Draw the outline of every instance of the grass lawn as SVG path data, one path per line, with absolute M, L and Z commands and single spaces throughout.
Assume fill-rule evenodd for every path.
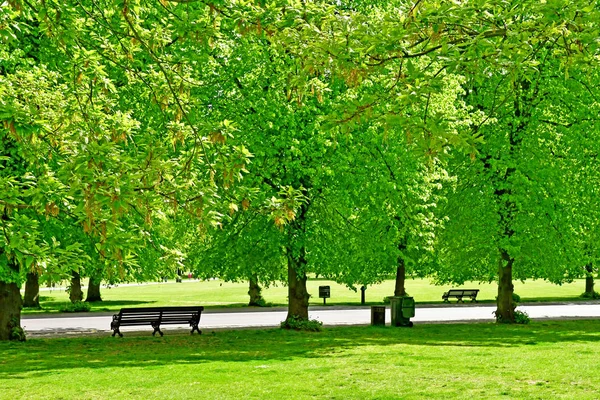
M 103 303 L 92 304 L 92 311 L 114 311 L 122 307 L 175 305 L 193 305 L 198 304 L 210 307 L 243 306 L 248 302 L 247 283 L 230 283 L 217 280 L 209 281 L 190 281 L 186 280 L 182 283 L 143 284 L 129 286 L 123 285 L 108 289 L 102 286 Z M 515 292 L 521 296 L 522 301 L 546 301 L 550 300 L 573 301 L 580 300 L 579 295 L 584 291 L 585 285 L 583 280 L 577 280 L 572 283 L 559 286 L 542 281 L 530 281 L 515 283 Z M 318 299 L 318 287 L 322 285 L 331 285 L 331 297 L 326 303 L 332 305 L 349 304 L 360 305 L 360 291 L 354 292 L 346 287 L 327 280 L 312 279 L 308 281 L 308 290 L 313 296 L 310 301 L 311 305 L 322 305 L 322 299 Z M 417 303 L 426 303 L 441 302 L 442 293 L 455 286 L 435 286 L 425 279 L 407 280 L 407 292 L 414 297 Z M 40 292 L 43 311 L 55 312 L 68 302 L 68 296 L 64 289 L 57 289 L 50 291 L 44 290 Z M 368 287 L 365 300 L 370 304 L 380 304 L 385 296 L 393 295 L 395 281 L 390 280 Z M 477 299 L 481 302 L 493 302 L 497 293 L 497 284 L 477 283 L 470 282 L 459 287 L 481 289 Z M 287 287 L 280 285 L 263 289 L 264 299 L 274 305 L 287 305 Z M 36 310 L 25 310 L 25 313 L 40 312 Z
M 319 333 L 273 330 L 207 331 L 199 336 L 170 334 L 163 337 L 129 335 L 123 339 L 106 336 L 34 339 L 24 343 L 0 342 L 0 399 L 101 399 L 112 398 L 135 399 L 389 399 L 598 399 L 600 395 L 600 320 L 534 322 L 526 327 L 489 324 L 416 325 L 413 329 L 384 327 L 350 327 L 328 328 Z

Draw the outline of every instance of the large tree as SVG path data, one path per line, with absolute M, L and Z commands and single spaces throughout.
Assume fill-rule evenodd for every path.
M 597 54 L 597 8 L 559 2 L 427 2 L 399 2 L 368 10 L 360 4 L 291 1 L 280 4 L 225 2 L 207 4 L 203 2 L 77 1 L 73 3 L 13 0 L 0 9 L 0 92 L 2 160 L 12 159 L 1 171 L 3 233 L 0 262 L 1 339 L 6 339 L 19 324 L 19 284 L 34 263 L 67 275 L 78 264 L 58 262 L 59 256 L 81 260 L 81 242 L 46 241 L 37 222 L 40 216 L 61 219 L 65 213 L 95 242 L 95 249 L 106 267 L 105 276 L 124 278 L 141 267 L 136 261 L 150 241 L 148 232 L 154 221 L 182 213 L 197 225 L 219 225 L 223 206 L 234 211 L 248 201 L 261 217 L 271 218 L 282 234 L 290 288 L 290 316 L 306 317 L 307 295 L 305 285 L 310 256 L 307 246 L 313 226 L 320 226 L 319 204 L 337 203 L 334 187 L 342 181 L 335 172 L 337 143 L 352 133 L 363 117 L 387 127 L 400 125 L 437 156 L 448 146 L 470 146 L 478 136 L 412 124 L 414 104 L 428 106 L 427 96 L 441 87 L 444 70 L 486 79 L 486 62 L 513 71 L 535 67 L 537 42 L 552 43 L 558 66 L 565 67 L 580 55 L 593 62 Z M 242 186 L 238 182 L 244 170 L 250 171 Z M 251 148 L 254 153 L 253 170 L 248 169 Z
M 486 142 L 479 146 L 477 156 L 471 160 L 457 156 L 451 165 L 458 176 L 456 191 L 448 194 L 448 207 L 442 211 L 451 218 L 442 239 L 445 244 L 442 256 L 446 267 L 437 271 L 437 280 L 461 283 L 468 279 L 498 281 L 498 291 L 496 316 L 500 322 L 515 322 L 515 303 L 513 299 L 513 279 L 542 278 L 559 284 L 581 275 L 585 264 L 592 260 L 583 256 L 580 232 L 587 212 L 573 206 L 590 199 L 589 195 L 581 199 L 582 189 L 594 184 L 585 178 L 596 173 L 592 166 L 581 167 L 581 154 L 574 157 L 572 146 L 580 139 L 581 120 L 587 118 L 567 104 L 580 97 L 586 89 L 584 85 L 573 82 L 561 72 L 560 62 L 553 57 L 554 47 L 551 43 L 540 43 L 536 55 L 537 65 L 533 70 L 497 71 L 484 82 L 471 82 L 466 87 L 465 96 L 473 106 L 484 110 L 494 119 L 487 124 L 474 127 Z
M 173 16 L 159 4 L 142 8 L 88 3 L 17 2 L 0 9 L 4 39 L 0 44 L 1 61 L 0 70 L 0 117 L 2 121 L 2 198 L 3 232 L 0 250 L 0 280 L 2 285 L 0 339 L 8 339 L 19 325 L 20 313 L 19 286 L 26 272 L 41 265 L 51 273 L 68 275 L 72 269 L 77 273 L 84 260 L 81 241 L 69 242 L 53 235 L 48 241 L 38 221 L 39 217 L 76 224 L 94 241 L 94 249 L 106 267 L 105 276 L 123 278 L 138 267 L 136 259 L 148 242 L 148 230 L 156 216 L 166 207 L 195 212 L 204 199 L 211 196 L 215 172 L 231 173 L 242 167 L 244 160 L 238 157 L 235 165 L 226 162 L 230 155 L 209 151 L 213 143 L 201 134 L 211 122 L 200 119 L 208 111 L 200 96 L 191 101 L 186 100 L 196 81 L 177 60 L 157 58 L 158 48 L 168 48 L 173 37 L 166 39 L 156 27 L 162 13 Z M 214 219 L 214 215 L 198 215 L 201 224 Z M 189 58 L 187 66 L 196 61 Z

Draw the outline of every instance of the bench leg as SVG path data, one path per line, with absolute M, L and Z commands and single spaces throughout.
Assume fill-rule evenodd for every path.
M 198 325 L 193 325 L 192 328 L 191 332 L 192 336 L 195 330 L 196 331 L 200 334 L 202 334 L 201 330 L 199 329 Z
M 457 303 L 463 303 L 462 297 L 458 297 L 457 299 Z
M 151 324 L 154 329 L 153 333 L 152 334 L 154 337 L 157 332 L 159 333 L 161 337 L 163 336 L 163 332 L 160 329 L 160 324 L 154 323 Z
M 113 337 L 117 334 L 120 336 L 118 337 L 123 337 L 123 334 L 121 333 L 119 328 L 114 328 L 116 329 L 113 329 L 112 337 Z

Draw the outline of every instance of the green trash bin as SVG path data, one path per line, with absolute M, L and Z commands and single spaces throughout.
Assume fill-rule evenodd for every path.
M 389 297 L 391 304 L 391 326 L 402 327 L 412 327 L 413 323 L 409 319 L 415 316 L 415 302 L 413 297 L 403 296 L 392 296 Z

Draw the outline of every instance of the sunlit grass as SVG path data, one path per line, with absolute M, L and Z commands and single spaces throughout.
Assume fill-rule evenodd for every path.
M 527 326 L 513 326 L 489 324 L 419 325 L 412 328 L 370 327 L 328 328 L 318 334 L 278 330 L 207 331 L 202 335 L 168 335 L 164 337 L 76 337 L 61 339 L 34 339 L 24 343 L 0 343 L 0 397 L 10 399 L 103 399 L 107 398 L 228 399 L 420 399 L 433 398 L 460 399 L 597 399 L 600 385 L 600 320 L 535 322 Z
M 208 307 L 233 307 L 246 305 L 248 301 L 248 283 L 233 283 L 216 280 L 204 281 L 190 281 L 185 278 L 183 283 L 142 284 L 129 286 L 123 285 L 110 288 L 102 287 L 103 302 L 92 304 L 92 311 L 113 311 L 123 307 L 173 305 L 190 305 L 199 304 Z M 537 280 L 537 281 L 515 282 L 515 292 L 521 296 L 522 301 L 542 301 L 555 300 L 570 301 L 579 300 L 579 296 L 584 290 L 584 281 L 580 280 L 560 286 Z M 328 305 L 360 304 L 360 290 L 353 291 L 332 281 L 313 279 L 308 281 L 308 290 L 311 295 L 310 304 L 314 306 L 324 304 L 318 296 L 318 287 L 322 285 L 331 285 L 331 298 L 326 300 Z M 407 292 L 414 297 L 417 303 L 426 303 L 441 302 L 442 293 L 455 286 L 448 285 L 436 286 L 424 279 L 407 280 Z M 69 301 L 67 293 L 62 289 L 41 291 L 41 301 L 43 310 L 53 312 Z M 394 295 L 394 280 L 387 280 L 380 284 L 367 287 L 366 293 L 367 304 L 380 304 L 386 296 Z M 264 289 L 263 294 L 266 301 L 275 306 L 284 306 L 287 302 L 287 288 L 282 283 Z M 478 302 L 493 302 L 497 294 L 497 287 L 495 283 L 475 283 L 471 282 L 459 287 L 480 289 Z M 25 313 L 34 312 L 26 309 Z

